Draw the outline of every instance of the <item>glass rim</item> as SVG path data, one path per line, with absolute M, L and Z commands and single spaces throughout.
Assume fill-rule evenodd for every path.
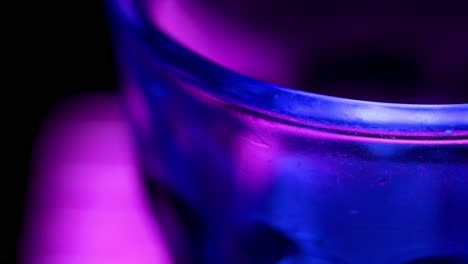
M 219 65 L 207 59 L 178 43 L 151 23 L 144 8 L 144 0 L 108 0 L 111 9 L 110 16 L 118 16 L 117 20 L 126 21 L 120 25 L 126 27 L 151 46 L 150 52 L 152 59 L 145 58 L 148 63 L 156 63 L 162 64 L 167 72 L 183 80 L 191 83 L 198 93 L 225 104 L 242 109 L 248 113 L 295 126 L 347 135 L 391 139 L 434 140 L 468 140 L 468 103 L 454 104 L 410 104 L 367 101 L 320 94 L 282 86 L 252 78 Z

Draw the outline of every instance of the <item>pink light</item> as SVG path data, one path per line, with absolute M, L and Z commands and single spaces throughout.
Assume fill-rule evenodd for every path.
M 37 141 L 34 158 L 33 181 L 31 185 L 28 216 L 23 236 L 23 247 L 21 252 L 22 264 L 98 264 L 171 263 L 169 256 L 156 220 L 150 213 L 144 198 L 129 136 L 127 127 L 113 97 L 106 95 L 84 96 L 65 103 L 58 107 L 44 127 Z
M 209 8 L 190 5 L 188 1 L 168 0 L 149 1 L 147 9 L 151 12 L 150 16 L 154 24 L 174 40 L 207 59 L 236 72 L 247 73 L 252 77 L 280 84 L 287 84 L 295 74 L 294 62 L 297 49 L 291 49 L 292 42 L 285 39 L 281 40 L 264 32 L 233 20 L 229 17 L 221 16 L 216 12 L 211 12 Z

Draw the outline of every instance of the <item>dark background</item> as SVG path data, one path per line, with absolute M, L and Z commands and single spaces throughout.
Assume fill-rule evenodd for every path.
M 13 49 L 5 51 L 12 53 L 14 58 L 9 66 L 15 71 L 14 86 L 9 88 L 8 97 L 2 97 L 6 102 L 8 120 L 7 129 L 12 135 L 5 138 L 13 145 L 7 152 L 8 157 L 14 159 L 12 163 L 6 164 L 14 166 L 4 177 L 12 181 L 13 188 L 5 188 L 7 193 L 6 198 L 7 209 L 12 209 L 12 213 L 7 213 L 8 218 L 12 216 L 12 224 L 5 225 L 8 234 L 12 233 L 12 239 L 8 239 L 1 263 L 15 263 L 20 231 L 24 217 L 24 206 L 26 189 L 30 172 L 30 162 L 32 145 L 36 134 L 42 123 L 54 106 L 66 98 L 79 94 L 94 91 L 116 91 L 116 85 L 112 51 L 107 19 L 104 8 L 104 0 L 82 0 L 80 1 L 38 1 L 39 3 L 24 4 L 20 9 L 24 18 L 11 20 L 8 26 L 14 31 L 11 38 Z

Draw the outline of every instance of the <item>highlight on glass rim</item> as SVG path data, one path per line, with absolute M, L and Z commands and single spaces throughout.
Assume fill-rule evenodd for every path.
M 468 1 L 341 1 L 296 0 L 284 1 L 258 0 L 104 0 L 119 83 L 115 94 L 85 95 L 61 104 L 37 140 L 27 219 L 21 251 L 23 264 L 108 263 L 223 264 L 468 264 Z

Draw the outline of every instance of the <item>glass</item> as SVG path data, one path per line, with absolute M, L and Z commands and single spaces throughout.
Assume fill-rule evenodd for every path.
M 142 8 L 144 1 L 132 0 L 108 1 L 121 80 L 121 86 L 138 147 L 145 184 L 155 212 L 164 229 L 176 263 L 228 264 L 233 263 L 271 264 L 334 263 L 344 264 L 427 263 L 468 263 L 468 104 L 425 105 L 381 103 L 340 98 L 296 90 L 253 79 L 223 68 L 189 51 L 152 26 Z

